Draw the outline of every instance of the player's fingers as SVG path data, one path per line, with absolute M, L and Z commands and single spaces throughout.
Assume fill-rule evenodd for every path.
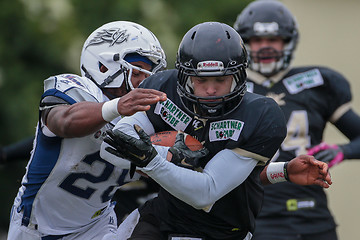
M 113 139 L 114 139 L 115 135 L 112 130 L 107 130 L 106 132 L 109 137 Z
M 167 98 L 166 94 L 162 92 L 156 90 L 150 89 L 140 89 L 139 91 L 133 92 L 134 90 L 130 92 L 132 94 L 130 100 L 135 104 L 153 104 L 159 101 L 165 101 Z
M 328 164 L 324 162 L 318 160 L 314 160 L 314 165 L 318 166 L 319 169 L 322 174 L 327 174 L 329 169 Z
M 327 183 L 331 185 L 332 183 L 330 172 L 328 170 L 327 165 L 326 163 L 326 168 L 324 169 L 319 169 L 319 174 L 321 175 L 322 179 L 323 180 L 327 182 Z
M 136 112 L 140 112 L 147 111 L 150 109 L 150 105 L 134 105 L 128 108 L 127 108 L 126 113 L 124 110 L 123 114 L 124 113 L 123 115 L 128 116 L 135 114 Z
M 158 96 L 162 101 L 166 100 L 167 96 L 166 93 L 153 89 L 148 89 L 138 88 L 136 89 L 139 93 L 146 94 L 149 96 Z
M 330 173 L 328 172 L 325 177 L 325 181 L 329 184 L 331 185 L 332 183 L 332 181 Z
M 314 157 L 314 156 L 307 155 L 309 158 L 309 163 L 315 166 L 319 166 L 318 167 L 323 173 L 327 173 L 328 169 L 328 167 L 327 163 L 320 161 L 315 158 Z
M 144 141 L 147 145 L 151 145 L 152 144 L 149 136 L 139 125 L 135 124 L 134 123 L 134 128 L 137 133 L 142 141 Z M 133 140 L 136 141 L 137 141 L 137 139 Z
M 104 140 L 104 142 L 114 147 L 118 146 L 117 145 L 113 140 L 113 139 L 109 137 L 105 137 Z
M 185 142 L 184 137 L 184 133 L 180 131 L 179 130 L 176 136 L 175 143 L 181 142 Z
M 209 150 L 207 148 L 203 147 L 202 149 L 195 151 L 198 152 L 200 157 L 202 157 L 206 156 L 209 152 Z
M 299 155 L 298 158 L 300 158 L 303 162 L 310 163 L 313 165 L 315 165 L 315 163 L 313 161 L 316 159 L 311 155 Z
M 321 179 L 316 179 L 315 181 L 314 179 L 314 184 L 317 185 L 318 185 L 324 188 L 329 188 L 330 187 L 328 183 L 328 182 L 325 181 Z

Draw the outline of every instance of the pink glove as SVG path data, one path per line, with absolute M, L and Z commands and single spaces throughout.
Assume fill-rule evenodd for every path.
M 329 168 L 337 164 L 338 164 L 344 160 L 344 154 L 340 146 L 336 145 L 330 145 L 324 142 L 320 143 L 320 144 L 313 147 L 309 149 L 308 150 L 307 154 L 309 155 L 313 155 L 316 159 L 324 162 L 328 164 Z

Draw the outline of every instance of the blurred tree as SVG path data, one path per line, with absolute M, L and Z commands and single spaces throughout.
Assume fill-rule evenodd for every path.
M 206 21 L 218 21 L 226 23 L 232 26 L 238 14 L 251 0 L 227 0 L 225 5 L 224 1 L 186 0 L 179 1 L 175 0 L 109 0 L 97 1 L 75 0 L 16 0 L 8 1 L 2 0 L 0 4 L 0 72 L 0 131 L 0 145 L 6 145 L 33 134 L 35 130 L 38 114 L 38 103 L 43 90 L 43 80 L 52 75 L 69 72 L 80 74 L 79 61 L 82 45 L 86 38 L 93 30 L 110 21 L 125 20 L 137 22 L 149 28 L 159 39 L 167 55 L 169 69 L 173 68 L 177 49 L 183 35 L 186 31 L 196 24 Z M 26 162 L 15 163 L 0 167 L 0 177 L 1 181 L 0 192 L 3 197 L 0 200 L 0 229 L 7 229 L 11 205 L 20 184 Z

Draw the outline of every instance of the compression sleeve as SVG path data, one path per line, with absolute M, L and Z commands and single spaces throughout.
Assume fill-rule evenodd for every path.
M 139 139 L 139 137 L 135 131 L 133 125 L 136 124 L 138 125 L 149 135 L 153 134 L 155 131 L 150 121 L 144 112 L 139 112 L 129 117 L 124 117 L 115 125 L 114 129 L 118 129 L 118 130 L 122 131 L 131 136 Z M 105 160 L 116 166 L 120 167 L 124 169 L 130 169 L 130 161 L 116 156 L 110 153 L 105 150 L 106 147 L 110 147 L 110 145 L 105 142 L 101 143 L 100 156 Z M 155 148 L 160 156 L 161 155 L 165 160 L 166 158 L 169 147 L 155 146 Z
M 346 112 L 343 116 L 340 117 L 336 123 L 333 124 L 345 135 L 345 136 L 349 138 L 350 142 L 347 144 L 341 145 L 344 152 L 344 155 L 345 159 L 360 159 L 360 123 L 359 125 L 360 120 L 360 116 L 357 114 L 351 109 L 350 110 Z
M 202 173 L 177 166 L 167 161 L 158 154 L 147 166 L 141 170 L 152 178 L 171 194 L 197 209 L 201 209 L 209 207 L 222 197 L 241 184 L 250 174 L 258 162 L 254 159 L 242 156 L 229 149 L 224 149 L 214 156 L 207 164 Z
M 32 136 L 23 139 L 15 143 L 3 147 L 4 160 L 5 162 L 9 162 L 21 160 L 28 160 L 30 157 L 33 146 L 34 137 Z

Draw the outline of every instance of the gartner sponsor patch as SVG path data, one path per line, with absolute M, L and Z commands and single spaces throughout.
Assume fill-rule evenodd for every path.
M 169 99 L 166 99 L 168 100 L 162 102 L 158 102 L 155 108 L 154 113 L 160 115 L 161 118 L 168 124 L 173 128 L 176 130 L 180 130 L 184 131 L 189 124 L 191 122 L 192 118 L 182 110 Z
M 225 120 L 214 122 L 213 121 L 210 125 L 209 134 L 209 138 L 211 142 L 215 141 L 219 141 L 231 139 L 235 141 L 239 138 L 241 132 L 244 125 L 244 122 L 238 120 L 234 120 L 228 119 L 229 120 Z

